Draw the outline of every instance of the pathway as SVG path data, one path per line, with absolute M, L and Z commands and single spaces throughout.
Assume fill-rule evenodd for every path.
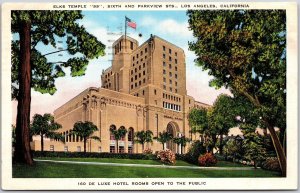
M 161 168 L 165 168 L 192 169 L 196 169 L 215 170 L 252 170 L 255 168 L 247 167 L 207 167 L 189 166 L 177 166 L 163 165 L 159 165 L 141 164 L 130 164 L 116 163 L 112 163 L 94 162 L 89 162 L 71 161 L 66 161 L 48 160 L 34 159 L 34 161 L 41 162 L 63 163 L 72 164 L 92 165 L 96 165 L 119 166 L 139 167 L 144 167 Z

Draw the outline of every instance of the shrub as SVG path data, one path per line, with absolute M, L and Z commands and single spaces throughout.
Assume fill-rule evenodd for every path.
M 167 149 L 168 150 L 163 150 L 158 152 L 157 157 L 157 158 L 161 160 L 161 162 L 166 164 L 170 164 L 174 165 L 176 162 L 176 157 L 175 155 L 171 150 Z
M 211 153 L 206 153 L 203 155 L 199 156 L 198 162 L 200 166 L 205 166 L 207 167 L 212 166 L 217 164 L 217 160 L 215 156 Z
M 278 159 L 276 158 L 278 157 L 270 157 L 266 159 L 261 165 L 262 168 L 268 170 L 277 171 L 281 171 Z
M 206 153 L 206 149 L 203 144 L 203 142 L 200 142 L 198 139 L 196 142 L 195 140 L 189 149 L 185 157 L 185 161 L 186 161 L 193 164 L 197 165 L 198 163 L 198 159 L 200 155 Z
M 143 154 L 152 154 L 153 152 L 150 148 L 146 148 L 143 152 Z

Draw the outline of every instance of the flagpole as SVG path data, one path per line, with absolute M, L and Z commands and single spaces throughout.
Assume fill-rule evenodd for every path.
M 127 28 L 127 20 L 125 15 L 125 51 L 126 49 L 126 42 Z

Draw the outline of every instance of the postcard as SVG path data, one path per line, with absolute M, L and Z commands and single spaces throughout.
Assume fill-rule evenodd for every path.
M 73 3 L 58 2 L 54 3 L 6 3 L 2 4 L 1 39 L 1 112 L 1 161 L 2 189 L 7 190 L 280 190 L 298 189 L 298 131 L 297 127 L 298 105 L 298 89 L 297 4 L 292 2 L 261 3 L 257 2 L 131 2 L 91 2 Z

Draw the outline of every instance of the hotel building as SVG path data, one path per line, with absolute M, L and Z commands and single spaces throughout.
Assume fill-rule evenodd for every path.
M 193 108 L 208 107 L 208 105 L 194 100 L 194 98 L 187 95 L 186 84 L 186 70 L 185 55 L 183 49 L 157 36 L 152 36 L 140 46 L 138 41 L 130 37 L 123 35 L 113 43 L 113 55 L 112 66 L 102 72 L 101 77 L 101 88 L 92 87 L 87 89 L 54 111 L 55 121 L 61 124 L 62 128 L 58 131 L 65 135 L 65 143 L 55 140 L 50 140 L 44 143 L 44 150 L 53 151 L 83 151 L 83 143 L 79 136 L 69 135 L 75 122 L 80 121 L 91 121 L 100 129 L 93 134 L 101 138 L 101 142 L 93 140 L 87 140 L 87 152 L 116 152 L 116 142 L 113 135 L 109 132 L 111 127 L 117 128 L 125 127 L 128 132 L 125 137 L 119 141 L 119 152 L 130 153 L 142 153 L 142 145 L 134 142 L 134 133 L 138 131 L 149 130 L 153 131 L 153 137 L 158 136 L 159 132 L 167 131 L 175 137 L 184 135 L 191 138 L 190 127 L 188 121 L 188 113 Z M 151 148 L 154 151 L 162 150 L 162 144 L 153 139 L 153 143 L 145 144 L 145 147 Z M 175 153 L 182 153 L 180 147 L 171 141 L 164 145 Z M 32 148 L 36 150 L 40 150 L 40 144 L 37 140 L 32 143 Z M 186 152 L 189 144 L 185 148 L 184 152 Z

